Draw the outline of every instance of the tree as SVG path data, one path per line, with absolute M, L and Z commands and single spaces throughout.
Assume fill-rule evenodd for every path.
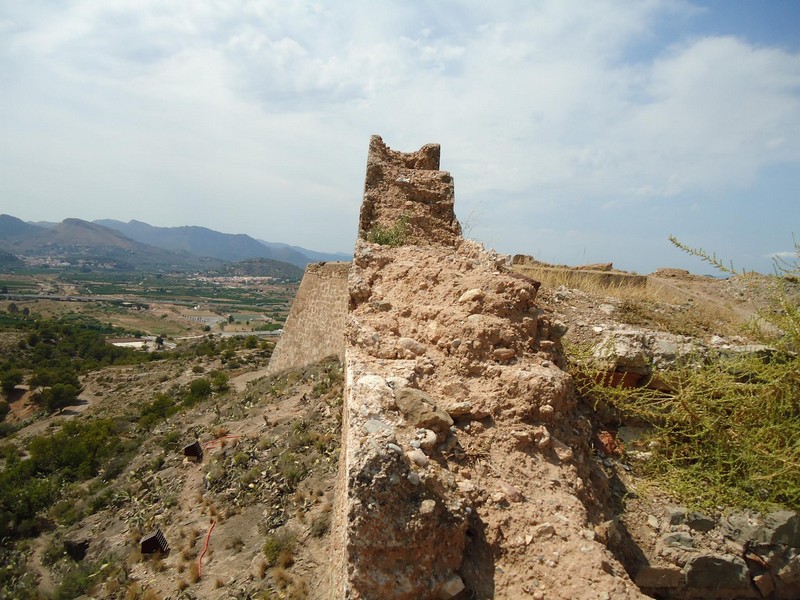
M 14 303 L 12 302 L 7 306 L 8 313 L 12 314 L 16 314 L 20 311 L 19 310 L 18 306 Z
M 45 405 L 46 409 L 50 412 L 54 412 L 58 410 L 60 414 L 66 407 L 75 405 L 79 403 L 78 396 L 81 390 L 70 384 L 56 383 L 51 387 L 44 390 L 41 394 L 41 398 Z
M 164 339 L 162 336 L 158 336 L 155 340 L 156 345 L 158 348 L 162 348 L 164 344 Z
M 17 369 L 12 369 L 5 371 L 0 378 L 2 380 L 2 384 L 1 384 L 3 392 L 8 396 L 13 392 L 17 385 L 21 384 L 23 380 L 23 374 L 21 370 Z

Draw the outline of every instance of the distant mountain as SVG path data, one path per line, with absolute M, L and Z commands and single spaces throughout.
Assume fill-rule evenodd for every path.
M 222 261 L 200 258 L 191 254 L 170 252 L 135 241 L 115 230 L 79 219 L 67 219 L 51 227 L 44 227 L 24 222 L 8 215 L 0 215 L 0 250 L 41 266 L 70 266 L 93 269 L 120 270 L 150 269 L 165 270 L 197 270 L 220 267 Z
M 186 252 L 199 256 L 206 256 L 228 261 L 240 261 L 253 258 L 263 258 L 290 263 L 303 269 L 308 263 L 323 260 L 351 260 L 349 256 L 341 254 L 328 254 L 311 251 L 299 247 L 261 241 L 244 234 L 229 234 L 198 226 L 164 227 L 153 226 L 143 222 L 132 220 L 126 223 L 114 219 L 96 220 L 95 223 L 114 229 L 137 241 L 168 250 Z
M 42 228 L 25 222 L 15 217 L 5 214 L 0 214 L 0 240 L 8 238 L 20 238 L 29 235 L 35 235 L 40 232 Z
M 347 260 L 353 258 L 345 254 L 325 253 L 286 244 L 262 241 L 243 234 L 228 234 L 197 226 L 169 227 L 155 227 L 143 222 L 133 220 L 126 223 L 110 219 L 91 222 L 70 218 L 60 223 L 40 222 L 36 223 L 26 222 L 9 215 L 0 215 L 0 251 L 10 255 L 2 258 L 2 264 L 12 265 L 14 256 L 31 265 L 96 269 L 128 270 L 221 271 L 226 263 L 264 259 L 232 268 L 244 274 L 294 279 L 309 262 Z

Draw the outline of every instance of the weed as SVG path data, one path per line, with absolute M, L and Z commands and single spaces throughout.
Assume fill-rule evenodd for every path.
M 263 549 L 268 565 L 273 566 L 277 564 L 293 563 L 293 554 L 297 539 L 296 533 L 290 530 L 283 529 L 275 532 L 267 536 Z
M 778 504 L 800 510 L 800 361 L 796 352 L 800 345 L 800 308 L 788 300 L 784 283 L 786 276 L 800 276 L 799 260 L 790 269 L 784 266 L 783 278 L 776 278 L 771 292 L 772 310 L 763 311 L 753 329 L 773 350 L 764 355 L 751 355 L 732 358 L 723 354 L 708 356 L 705 361 L 689 360 L 669 373 L 672 390 L 668 393 L 643 388 L 629 389 L 601 386 L 603 367 L 588 360 L 576 361 L 572 369 L 583 397 L 615 407 L 624 417 L 640 419 L 654 426 L 652 437 L 653 456 L 643 466 L 645 474 L 664 484 L 688 503 L 708 507 L 722 505 L 766 509 Z M 702 251 L 687 249 L 674 240 L 679 246 L 728 273 L 735 271 Z
M 311 535 L 315 537 L 322 537 L 329 532 L 331 523 L 331 511 L 325 511 L 318 514 L 313 521 L 310 528 Z
M 199 566 L 196 561 L 192 561 L 188 567 L 188 578 L 191 583 L 197 583 L 200 579 L 200 575 Z
M 409 221 L 409 216 L 404 214 L 392 225 L 388 227 L 383 227 L 376 224 L 370 230 L 366 232 L 366 239 L 368 242 L 391 247 L 399 247 L 406 243 L 408 237 Z
M 285 568 L 281 567 L 277 567 L 271 570 L 271 574 L 272 580 L 276 587 L 282 590 L 288 588 L 291 583 L 293 582 L 293 578 L 289 572 Z

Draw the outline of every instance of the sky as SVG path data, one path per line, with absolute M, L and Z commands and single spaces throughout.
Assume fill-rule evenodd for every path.
M 574 265 L 605 261 L 640 274 L 671 266 L 702 273 L 712 269 L 669 244 L 668 236 L 718 255 L 741 269 L 772 272 L 772 256 L 796 257 L 792 234 L 800 236 L 800 3 L 793 0 L 502 0 L 484 1 L 120 0 L 33 0 L 0 3 L 0 211 L 28 221 L 59 221 L 65 218 L 139 220 L 158 226 L 196 225 L 317 250 L 351 252 L 355 240 L 369 137 L 378 133 L 394 150 L 411 151 L 430 141 L 442 144 L 442 167 L 455 177 L 456 213 L 467 235 L 500 252 L 528 254 L 542 261 Z

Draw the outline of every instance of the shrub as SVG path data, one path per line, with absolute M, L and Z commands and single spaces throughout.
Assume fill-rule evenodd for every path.
M 800 361 L 796 352 L 800 347 L 800 308 L 788 298 L 786 282 L 800 274 L 799 262 L 781 266 L 771 289 L 771 309 L 762 312 L 750 329 L 775 350 L 767 356 L 750 356 L 733 359 L 718 356 L 702 361 L 689 361 L 669 374 L 673 392 L 667 393 L 643 388 L 629 389 L 602 386 L 602 366 L 587 360 L 573 362 L 572 369 L 584 397 L 613 406 L 625 417 L 640 419 L 654 426 L 652 458 L 642 465 L 646 474 L 663 483 L 686 502 L 702 506 L 733 505 L 761 509 L 777 504 L 800 510 Z M 675 244 L 727 273 L 737 272 L 703 251 L 685 248 L 672 238 Z
M 297 539 L 296 535 L 293 531 L 286 529 L 281 529 L 267 536 L 263 549 L 267 561 L 269 566 L 274 566 L 278 564 L 282 566 L 287 566 L 293 563 L 293 555 Z
M 398 247 L 406 243 L 408 235 L 409 216 L 403 214 L 391 227 L 384 227 L 375 224 L 366 234 L 366 240 L 371 243 L 374 243 L 391 247 Z

